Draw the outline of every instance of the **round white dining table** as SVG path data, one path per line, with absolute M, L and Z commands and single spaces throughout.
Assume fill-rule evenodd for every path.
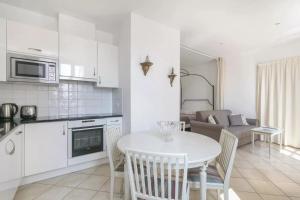
M 200 196 L 201 200 L 206 199 L 206 181 L 207 177 L 206 170 L 208 163 L 219 155 L 221 151 L 221 147 L 219 143 L 211 138 L 197 133 L 189 132 L 182 132 L 174 134 L 171 141 L 165 141 L 160 132 L 158 131 L 148 131 L 146 132 L 142 132 L 129 134 L 122 137 L 118 140 L 117 146 L 120 151 L 125 154 L 127 149 L 149 152 L 156 153 L 186 153 L 188 157 L 188 167 L 191 168 L 200 167 L 200 181 L 201 185 L 200 190 Z M 129 188 L 128 186 L 125 188 Z

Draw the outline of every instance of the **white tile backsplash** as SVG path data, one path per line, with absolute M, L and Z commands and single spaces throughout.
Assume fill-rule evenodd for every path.
M 61 81 L 59 85 L 53 86 L 23 83 L 0 83 L 0 104 L 8 102 L 15 103 L 20 107 L 23 105 L 37 105 L 38 109 L 38 116 L 53 116 L 64 115 L 87 114 L 92 114 L 111 113 L 117 109 L 113 109 L 113 105 L 120 104 L 119 96 L 113 101 L 113 89 L 105 88 L 95 88 L 93 83 L 73 81 Z

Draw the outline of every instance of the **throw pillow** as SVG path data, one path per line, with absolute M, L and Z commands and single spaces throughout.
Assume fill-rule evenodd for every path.
M 245 116 L 246 115 L 241 115 L 242 117 L 243 125 L 249 125 Z
M 208 120 L 209 123 L 212 124 L 216 124 L 216 122 L 213 116 L 211 115 L 209 115 Z
M 229 117 L 230 125 L 233 126 L 240 126 L 244 125 L 242 117 L 242 115 L 238 114 L 240 115 L 230 115 Z

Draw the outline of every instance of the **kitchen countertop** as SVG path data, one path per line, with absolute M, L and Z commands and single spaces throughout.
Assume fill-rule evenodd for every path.
M 12 130 L 18 126 L 23 124 L 36 123 L 50 122 L 61 121 L 71 121 L 78 120 L 93 119 L 97 119 L 115 117 L 120 117 L 124 116 L 122 114 L 114 113 L 107 113 L 103 114 L 85 115 L 73 115 L 53 116 L 49 116 L 39 117 L 35 119 L 27 120 L 17 119 L 9 120 L 1 120 L 0 118 L 0 142 L 7 136 L 9 135 Z

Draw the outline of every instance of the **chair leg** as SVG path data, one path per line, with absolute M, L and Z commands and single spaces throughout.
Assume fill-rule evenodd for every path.
M 114 185 L 115 177 L 113 176 L 111 176 L 110 181 L 110 200 L 113 200 L 114 192 Z
M 224 200 L 229 200 L 229 188 L 228 187 L 224 187 Z

